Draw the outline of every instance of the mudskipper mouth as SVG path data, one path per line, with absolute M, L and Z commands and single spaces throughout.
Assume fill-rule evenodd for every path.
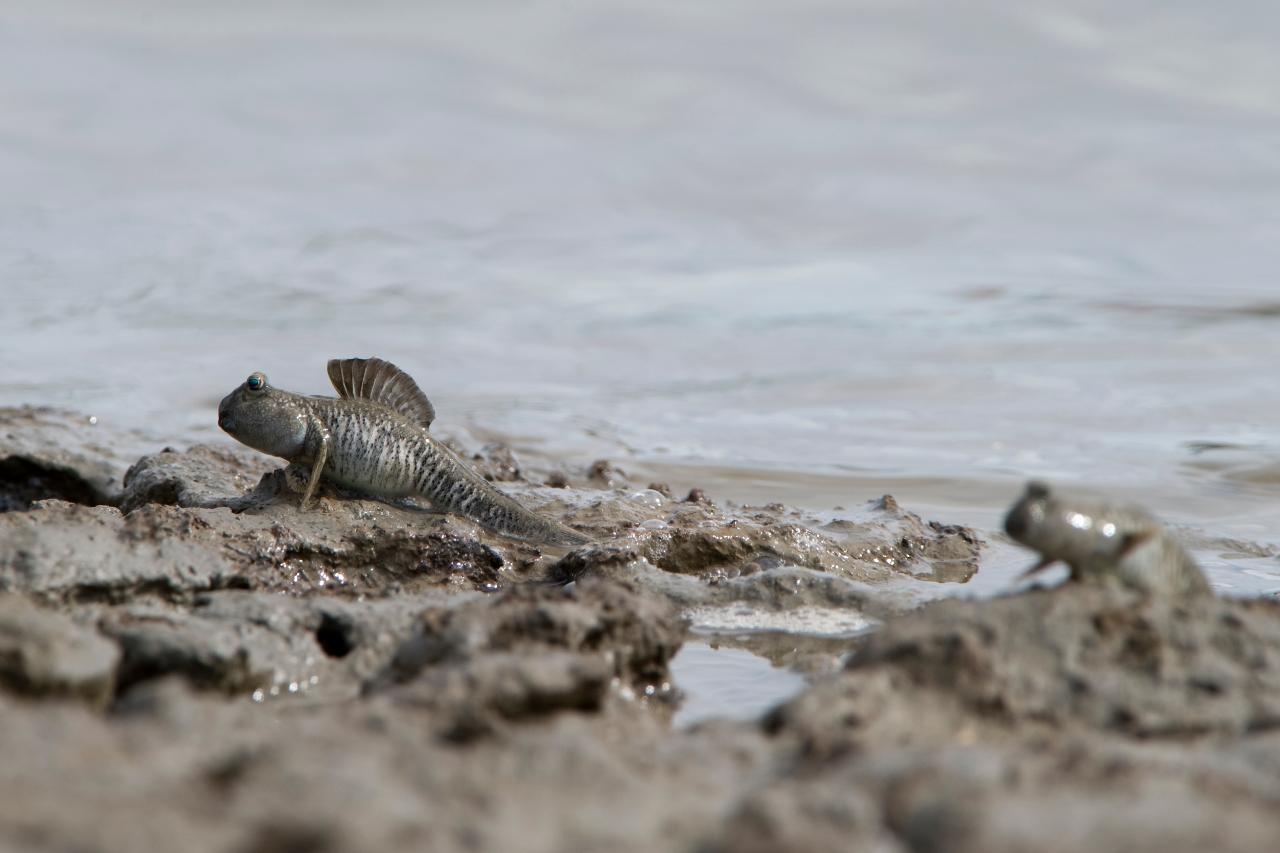
M 218 426 L 225 431 L 229 433 L 233 432 L 235 424 L 234 419 L 230 412 L 224 411 L 219 411 L 218 418 Z
M 1021 541 L 1021 539 L 1026 533 L 1029 527 L 1028 519 L 1025 512 L 1021 512 L 1018 507 L 1016 507 L 1008 513 L 1004 521 L 1004 528 L 1006 533 L 1016 541 Z

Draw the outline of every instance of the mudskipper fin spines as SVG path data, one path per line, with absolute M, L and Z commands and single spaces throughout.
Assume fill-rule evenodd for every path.
M 329 378 L 340 396 L 345 399 L 363 399 L 386 406 L 427 429 L 435 418 L 434 407 L 409 375 L 389 362 L 375 357 L 369 358 L 332 359 L 326 364 Z

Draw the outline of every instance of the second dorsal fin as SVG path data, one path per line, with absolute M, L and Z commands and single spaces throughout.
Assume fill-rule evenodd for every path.
M 331 359 L 327 365 L 328 376 L 341 398 L 361 399 L 387 406 L 413 422 L 429 427 L 435 417 L 434 407 L 409 375 L 387 361 L 377 358 Z

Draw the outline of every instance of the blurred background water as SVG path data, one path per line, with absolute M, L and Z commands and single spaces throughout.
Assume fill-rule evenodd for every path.
M 254 369 L 286 389 L 324 394 L 327 357 L 380 354 L 412 372 L 438 407 L 438 430 L 471 441 L 505 439 L 521 454 L 581 466 L 605 455 L 632 472 L 739 501 L 779 500 L 820 510 L 892 492 L 909 507 L 990 530 L 1029 475 L 1138 500 L 1185 529 L 1221 590 L 1250 593 L 1280 590 L 1280 453 L 1276 369 L 1280 348 L 1280 49 L 1280 7 L 1265 2 L 885 2 L 451 2 L 97 3 L 0 3 L 0 402 L 67 405 L 170 445 L 217 439 L 215 402 Z M 1007 581 L 1014 562 L 999 549 L 977 587 Z

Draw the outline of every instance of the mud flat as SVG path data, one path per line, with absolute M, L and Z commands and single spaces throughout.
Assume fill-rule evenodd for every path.
M 953 599 L 917 606 L 910 585 L 965 581 L 978 569 L 984 545 L 975 530 L 924 520 L 884 496 L 833 519 L 778 505 L 737 508 L 627 479 L 605 463 L 551 477 L 529 474 L 504 448 L 481 449 L 474 462 L 528 505 L 594 537 L 596 543 L 572 550 L 543 550 L 493 536 L 457 517 L 330 492 L 304 515 L 270 460 L 226 446 L 166 449 L 133 461 L 112 457 L 111 441 L 74 413 L 12 408 L 0 414 L 0 642 L 0 841 L 14 849 L 251 851 L 434 850 L 1259 850 L 1280 836 L 1280 609 L 1272 602 L 1204 598 L 1182 603 L 1076 586 L 983 601 Z M 683 692 L 670 663 L 690 634 L 711 635 L 807 673 L 809 687 L 758 720 L 671 725 Z

